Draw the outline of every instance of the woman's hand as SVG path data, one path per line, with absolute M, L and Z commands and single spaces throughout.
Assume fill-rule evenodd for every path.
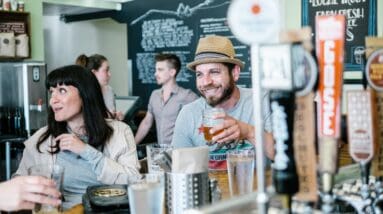
M 20 176 L 7 181 L 0 184 L 0 210 L 7 211 L 13 211 L 27 209 L 33 209 L 35 203 L 48 204 L 54 206 L 58 206 L 61 202 L 59 198 L 61 194 L 56 188 L 56 186 L 53 180 L 42 177 L 36 176 Z
M 85 149 L 86 144 L 77 137 L 76 135 L 72 134 L 62 134 L 57 137 L 56 138 L 55 140 L 60 142 L 59 145 L 60 149 L 70 151 L 74 153 L 79 154 Z
M 120 121 L 122 121 L 124 118 L 124 114 L 120 111 L 116 111 L 113 113 L 115 118 L 116 119 Z

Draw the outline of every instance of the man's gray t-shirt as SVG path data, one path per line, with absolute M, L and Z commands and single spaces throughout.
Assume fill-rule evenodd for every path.
M 212 107 L 208 105 L 203 97 L 200 98 L 189 104 L 184 106 L 180 112 L 177 118 L 173 135 L 172 144 L 175 148 L 190 147 L 202 146 L 206 144 L 203 133 L 201 129 L 202 125 L 202 118 L 204 110 Z M 240 99 L 234 107 L 226 112 L 229 115 L 243 122 L 254 125 L 253 99 L 252 89 L 244 88 L 239 88 L 240 92 Z M 271 129 L 269 107 L 267 97 L 265 97 L 263 102 L 265 131 L 270 131 Z M 214 145 L 210 147 L 210 160 L 214 159 L 217 160 L 212 154 L 221 154 L 221 157 L 225 159 L 225 154 L 228 149 L 222 149 L 214 151 L 216 146 Z M 249 147 L 250 143 L 248 142 L 241 147 Z M 225 166 L 220 166 L 222 170 Z

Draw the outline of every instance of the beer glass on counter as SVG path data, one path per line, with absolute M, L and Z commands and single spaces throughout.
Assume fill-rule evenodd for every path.
M 129 199 L 130 211 L 133 214 L 159 214 L 163 213 L 164 209 L 164 176 L 161 174 L 152 174 L 144 174 L 141 178 L 137 178 L 133 181 L 132 179 L 128 181 L 128 195 Z
M 38 164 L 40 165 L 35 165 L 29 168 L 28 171 L 28 175 L 36 175 L 45 177 L 54 180 L 56 184 L 56 188 L 61 191 L 61 186 L 62 186 L 64 171 L 64 167 L 59 165 L 53 164 L 54 165 L 48 164 Z M 32 212 L 34 213 L 32 214 L 56 214 L 61 213 L 61 206 L 54 206 L 43 204 L 36 203 L 34 208 Z
M 255 153 L 254 149 L 236 149 L 227 151 L 227 163 L 229 183 L 230 196 L 247 194 L 253 191 L 254 168 L 255 160 Z
M 171 145 L 167 144 L 161 144 L 153 143 L 155 144 L 150 144 L 146 146 L 147 155 L 148 163 L 148 169 L 149 173 L 162 173 L 165 171 L 164 170 L 161 166 L 161 165 L 165 164 L 166 157 L 163 157 L 167 154 L 165 154 L 166 152 L 169 156 L 172 154 L 169 154 L 173 148 Z
M 212 137 L 222 132 L 223 130 L 223 129 L 216 132 L 212 134 L 210 133 L 210 129 L 215 126 L 223 122 L 223 119 L 217 118 L 215 118 L 217 114 L 224 113 L 224 110 L 221 108 L 214 108 L 210 109 L 206 109 L 203 114 L 203 129 L 204 137 L 208 144 L 212 143 Z

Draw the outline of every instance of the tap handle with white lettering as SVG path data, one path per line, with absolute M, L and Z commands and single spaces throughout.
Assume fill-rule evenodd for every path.
M 273 182 L 277 193 L 291 195 L 295 194 L 299 190 L 298 177 L 294 158 L 293 141 L 294 113 L 295 107 L 295 92 L 291 91 L 270 91 L 270 105 L 272 113 L 272 131 L 275 142 L 275 157 L 273 165 Z
M 319 73 L 318 94 L 318 126 L 319 148 L 319 168 L 322 175 L 322 191 L 326 193 L 330 193 L 333 185 L 333 175 L 337 172 L 338 153 L 338 140 L 340 135 L 341 101 L 343 73 L 345 26 L 345 16 L 341 15 L 336 15 L 332 16 L 316 16 L 316 53 L 318 60 Z

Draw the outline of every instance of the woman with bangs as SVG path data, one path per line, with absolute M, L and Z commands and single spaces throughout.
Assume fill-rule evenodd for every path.
M 80 203 L 88 186 L 104 184 L 126 184 L 129 176 L 139 175 L 139 163 L 137 157 L 133 134 L 129 126 L 122 122 L 111 119 L 103 98 L 100 86 L 96 78 L 91 72 L 78 65 L 70 65 L 53 70 L 47 77 L 46 86 L 50 93 L 48 116 L 48 125 L 39 130 L 25 142 L 25 148 L 21 162 L 15 175 L 26 175 L 29 167 L 38 164 L 57 164 L 64 167 L 63 196 L 63 208 L 66 209 Z

